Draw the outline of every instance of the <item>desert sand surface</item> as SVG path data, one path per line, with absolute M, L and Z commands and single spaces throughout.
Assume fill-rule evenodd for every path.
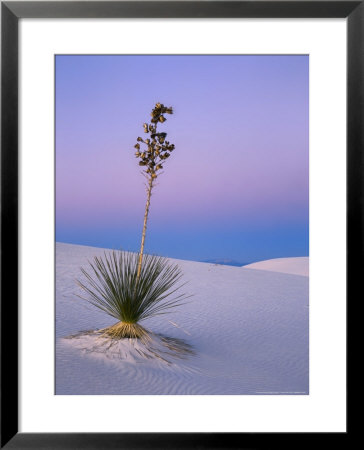
M 240 267 L 176 260 L 183 271 L 186 284 L 184 291 L 193 295 L 186 303 L 169 314 L 145 320 L 141 324 L 152 332 L 183 341 L 194 350 L 183 359 L 176 358 L 164 359 L 143 356 L 140 350 L 140 344 L 126 340 L 117 347 L 117 351 L 103 352 L 93 351 L 92 340 L 88 335 L 72 339 L 66 338 L 86 330 L 95 330 L 111 325 L 117 321 L 76 296 L 81 293 L 74 280 L 81 276 L 80 267 L 87 267 L 87 261 L 104 253 L 103 249 L 77 245 L 56 243 L 56 394 L 77 395 L 135 395 L 142 394 L 151 395 L 164 394 L 233 395 L 308 394 L 309 387 L 308 382 L 309 357 L 308 348 L 308 277 L 264 268 L 265 262 L 259 262 L 260 268 Z M 281 266 L 289 267 L 289 261 L 282 259 Z
M 264 270 L 284 273 L 297 275 L 308 276 L 309 274 L 309 257 L 296 257 L 292 258 L 279 258 L 262 261 L 243 266 L 244 269 L 251 269 Z

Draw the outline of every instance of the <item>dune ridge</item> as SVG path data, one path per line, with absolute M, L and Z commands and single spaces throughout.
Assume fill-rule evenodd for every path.
M 241 268 L 245 269 L 249 269 L 264 270 L 284 273 L 305 276 L 309 276 L 309 257 L 292 257 L 288 258 L 279 258 L 262 261 L 246 265 Z

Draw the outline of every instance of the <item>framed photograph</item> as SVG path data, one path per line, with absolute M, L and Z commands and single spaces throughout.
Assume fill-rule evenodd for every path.
M 295 440 L 327 439 L 328 433 L 347 445 L 347 301 L 358 294 L 363 265 L 362 242 L 362 66 L 364 5 L 360 1 L 220 2 L 213 1 L 17 2 L 2 2 L 1 279 L 1 445 L 5 448 L 165 448 L 249 448 L 277 444 L 293 447 Z

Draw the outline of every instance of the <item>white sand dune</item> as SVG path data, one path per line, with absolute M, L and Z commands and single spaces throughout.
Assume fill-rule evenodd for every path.
M 77 339 L 63 339 L 84 330 L 95 330 L 115 323 L 114 319 L 104 314 L 76 296 L 80 292 L 74 280 L 80 276 L 80 266 L 85 266 L 94 256 L 103 254 L 104 249 L 57 243 L 56 258 L 56 394 L 179 394 L 308 394 L 308 277 L 263 270 L 177 260 L 183 271 L 187 283 L 185 290 L 193 295 L 188 302 L 170 314 L 153 318 L 142 322 L 143 326 L 153 332 L 184 341 L 193 348 L 196 354 L 166 362 L 158 358 L 141 358 L 139 343 L 122 342 L 113 353 L 91 352 L 90 336 L 81 336 Z
M 293 257 L 289 258 L 279 258 L 262 261 L 243 266 L 244 269 L 254 269 L 271 271 L 305 276 L 309 276 L 309 257 Z

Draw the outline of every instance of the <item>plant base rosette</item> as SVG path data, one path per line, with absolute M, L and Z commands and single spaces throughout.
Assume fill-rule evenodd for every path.
M 142 346 L 139 351 L 147 355 L 170 353 L 185 355 L 193 353 L 190 346 L 182 341 L 150 332 L 138 322 L 159 315 L 165 314 L 181 304 L 187 295 L 176 293 L 184 285 L 180 283 L 182 276 L 179 266 L 172 263 L 166 258 L 150 255 L 144 255 L 140 259 L 140 254 L 118 251 L 112 251 L 94 259 L 90 264 L 90 271 L 80 268 L 84 276 L 84 280 L 77 280 L 78 284 L 87 295 L 80 297 L 119 321 L 113 325 L 99 330 L 80 333 L 69 337 L 77 339 L 88 337 L 97 338 L 96 346 L 102 351 L 116 345 L 123 347 L 123 340 L 139 341 Z
M 119 322 L 111 326 L 97 331 L 104 337 L 114 339 L 122 339 L 126 338 L 133 339 L 140 339 L 145 342 L 148 341 L 149 337 L 148 331 L 140 325 L 136 323 L 129 323 Z

